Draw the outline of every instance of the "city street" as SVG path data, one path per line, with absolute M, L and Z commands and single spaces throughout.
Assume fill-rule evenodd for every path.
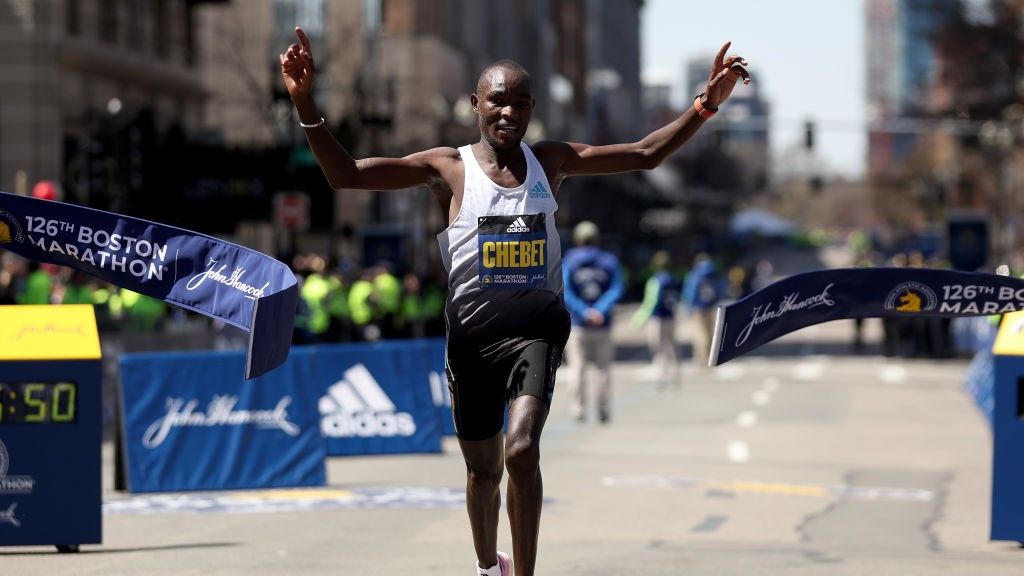
M 466 503 L 467 465 L 452 431 L 451 401 L 465 437 L 490 436 L 499 423 L 503 387 L 552 401 L 540 435 L 541 403 L 520 403 L 509 462 L 531 503 L 513 501 L 523 576 L 1024 576 L 1024 510 L 1024 321 L 1024 243 L 1024 0 L 885 0 L 730 2 L 726 9 L 680 0 L 541 0 L 503 4 L 454 0 L 0 0 L 0 420 L 0 576 L 474 576 L 477 558 Z M 594 374 L 586 417 L 578 419 L 578 355 L 608 363 L 607 328 L 614 342 L 613 401 L 597 406 Z M 467 447 L 476 486 L 496 487 L 497 444 Z M 563 312 L 587 333 L 570 341 L 551 397 L 551 378 L 561 351 L 540 335 L 561 336 Z M 670 318 L 678 309 L 679 382 L 664 382 Z M 535 513 L 538 445 L 544 486 L 537 562 L 532 563 Z M 497 547 L 514 557 L 510 521 L 502 510 Z M 727 302 L 710 349 L 709 311 Z M 476 534 L 489 561 L 493 523 Z M 829 56 L 810 73 L 807 55 L 824 48 Z M 451 395 L 444 374 L 459 374 Z
M 614 418 L 611 425 L 579 424 L 567 416 L 565 395 L 557 393 L 546 431 L 543 457 L 546 503 L 543 520 L 538 574 L 587 575 L 895 575 L 968 574 L 973 576 L 1021 574 L 1024 552 L 1017 543 L 988 541 L 991 438 L 987 423 L 962 388 L 967 361 L 887 360 L 877 355 L 850 356 L 851 323 L 843 322 L 809 328 L 750 356 L 713 369 L 686 366 L 681 389 L 657 392 L 641 334 L 620 323 L 617 331 L 621 345 L 614 371 L 616 390 Z M 46 576 L 422 574 L 427 575 L 473 575 L 473 553 L 463 500 L 464 470 L 455 441 L 447 441 L 443 455 L 331 459 L 326 489 L 181 495 L 120 495 L 107 488 L 103 545 L 83 547 L 81 554 L 58 554 L 51 548 L 0 549 L 0 574 Z M 500 548 L 511 551 L 507 518 L 501 518 Z M 869 353 L 877 349 L 878 322 L 869 321 Z

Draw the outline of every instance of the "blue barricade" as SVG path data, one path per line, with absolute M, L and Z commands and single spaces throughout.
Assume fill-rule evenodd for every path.
M 232 489 L 299 486 L 321 486 L 325 484 L 325 446 L 319 431 L 315 400 L 317 393 L 310 351 L 296 348 L 286 364 L 256 380 L 244 381 L 241 376 L 245 352 L 154 353 L 122 356 L 121 363 L 121 398 L 128 487 L 133 492 Z
M 1004 316 L 992 352 L 994 359 L 994 387 L 993 410 L 990 417 L 993 435 L 993 450 L 991 524 L 991 539 L 1014 541 L 1024 543 L 1024 460 L 1021 456 L 1024 445 L 1024 312 L 1015 312 Z
M 993 421 L 995 375 L 992 348 L 999 328 L 986 317 L 975 317 L 973 318 L 955 318 L 952 323 L 951 331 L 955 350 L 959 353 L 971 353 L 973 357 L 968 369 L 964 387 L 991 425 Z
M 441 358 L 443 363 L 443 342 L 438 340 L 407 340 L 365 344 L 324 345 L 311 347 L 322 433 L 325 439 L 328 455 L 383 454 L 441 452 L 442 419 L 439 415 L 444 408 L 437 405 L 437 380 L 443 381 L 443 365 L 437 366 L 438 346 L 442 347 Z
M 123 415 L 129 489 L 134 492 L 323 485 L 323 456 L 441 452 L 442 434 L 455 434 L 444 368 L 444 341 L 437 339 L 350 344 L 293 347 L 287 364 L 253 382 L 244 382 L 234 372 L 245 355 L 231 352 L 152 353 L 121 356 Z
M 991 426 L 993 422 L 995 395 L 995 358 L 990 348 L 977 351 L 969 366 L 965 385 L 965 389 L 985 416 Z
M 434 403 L 439 408 L 439 417 L 441 421 L 443 435 L 453 437 L 456 433 L 452 411 L 451 396 L 449 390 L 445 367 L 445 343 L 443 339 L 429 340 L 431 348 L 430 352 L 433 369 L 430 373 L 430 382 Z
M 954 351 L 959 354 L 972 355 L 981 350 L 990 350 L 998 330 L 998 325 L 990 321 L 989 317 L 978 316 L 980 317 L 964 317 L 952 319 L 950 332 L 952 338 Z

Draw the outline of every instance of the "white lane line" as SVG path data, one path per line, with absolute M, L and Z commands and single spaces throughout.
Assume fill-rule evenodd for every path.
M 823 362 L 802 362 L 793 367 L 794 378 L 798 380 L 809 381 L 818 380 L 824 375 L 825 365 Z
M 752 394 L 751 399 L 752 403 L 757 406 L 763 406 L 768 404 L 771 400 L 771 394 L 764 390 L 757 390 Z
M 909 373 L 905 367 L 898 365 L 885 365 L 879 369 L 878 376 L 883 383 L 892 384 L 904 384 L 906 381 Z
M 743 367 L 734 365 L 725 365 L 727 366 L 718 367 L 714 372 L 716 380 L 732 381 L 739 380 L 745 376 L 746 371 Z
M 775 392 L 779 388 L 780 382 L 778 378 L 774 377 L 768 377 L 763 380 L 762 385 L 763 389 L 769 392 Z
M 750 428 L 756 425 L 758 421 L 758 416 L 756 412 L 752 411 L 744 411 L 739 414 L 736 419 L 736 424 L 741 428 Z
M 750 460 L 750 451 L 747 443 L 741 440 L 732 440 L 727 447 L 727 458 L 730 462 L 737 463 L 744 463 Z

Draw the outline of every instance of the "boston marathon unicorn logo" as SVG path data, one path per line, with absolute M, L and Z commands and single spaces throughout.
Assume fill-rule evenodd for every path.
M 916 294 L 908 290 L 907 289 L 900 298 L 900 304 L 896 309 L 897 311 L 908 312 L 919 312 L 921 309 L 921 298 Z
M 906 282 L 896 287 L 889 293 L 884 306 L 886 310 L 894 310 L 898 312 L 915 313 L 933 310 L 937 304 L 937 296 L 931 288 L 919 282 Z
M 15 242 L 22 242 L 24 238 L 23 232 L 15 217 L 8 212 L 0 209 L 0 244 Z

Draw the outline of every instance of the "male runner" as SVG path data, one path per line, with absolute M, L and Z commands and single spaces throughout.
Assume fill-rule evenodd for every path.
M 552 397 L 555 374 L 569 330 L 569 318 L 562 300 L 561 250 L 554 222 L 554 193 L 566 176 L 614 173 L 654 168 L 687 141 L 730 95 L 738 79 L 750 82 L 743 58 L 725 56 L 729 42 L 716 55 L 706 90 L 681 117 L 637 142 L 603 146 L 558 142 L 540 142 L 531 147 L 522 142 L 535 104 L 529 74 L 517 63 L 505 59 L 488 66 L 481 74 L 471 101 L 479 120 L 480 141 L 460 148 L 435 148 L 400 158 L 353 159 L 329 132 L 312 98 L 315 64 L 306 35 L 296 27 L 299 44 L 293 44 L 280 57 L 284 81 L 313 152 L 332 189 L 405 190 L 440 178 L 450 191 L 437 197 L 450 225 L 437 236 L 449 275 L 447 371 L 458 438 L 467 467 L 467 503 L 479 574 L 511 576 L 511 558 L 496 550 L 500 498 L 499 487 L 504 468 L 508 470 L 507 506 L 518 576 L 534 575 L 542 497 L 539 442 Z M 505 402 L 509 402 L 508 437 L 501 437 Z

